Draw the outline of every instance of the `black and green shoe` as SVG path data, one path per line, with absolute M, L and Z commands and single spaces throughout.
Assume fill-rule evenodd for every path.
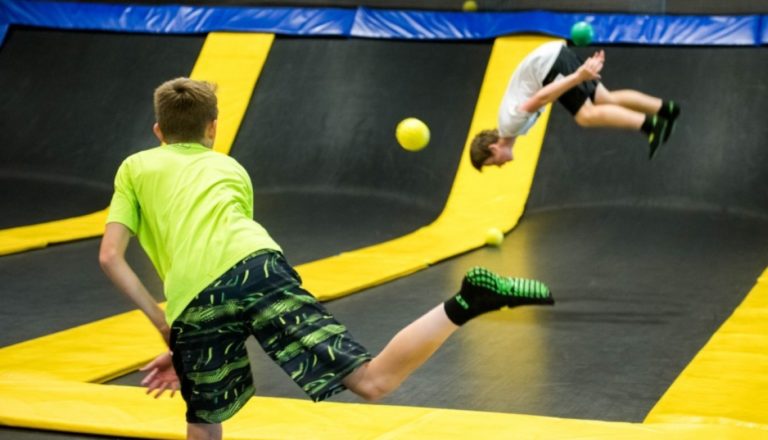
M 649 159 L 652 159 L 662 141 L 664 135 L 667 129 L 668 123 L 667 119 L 658 115 L 654 115 L 651 120 L 652 122 L 652 126 L 650 134 L 648 135 L 649 149 Z
M 681 109 L 679 104 L 671 100 L 666 102 L 663 111 L 668 121 L 662 136 L 662 142 L 666 143 L 673 132 L 675 127 L 676 121 L 680 114 Z
M 550 305 L 554 303 L 550 290 L 545 284 L 539 281 L 530 279 L 506 277 L 498 275 L 484 267 L 476 267 L 469 270 L 464 277 L 462 285 L 462 292 L 469 291 L 475 291 L 485 293 L 495 300 L 491 301 L 497 303 L 499 308 L 504 306 L 511 307 L 529 304 L 543 304 Z
M 476 267 L 469 270 L 464 277 L 460 292 L 446 301 L 444 307 L 449 319 L 457 325 L 461 325 L 473 318 L 484 313 L 508 307 L 515 307 L 525 305 L 553 305 L 554 301 L 549 288 L 542 282 L 535 280 L 500 276 L 483 267 Z

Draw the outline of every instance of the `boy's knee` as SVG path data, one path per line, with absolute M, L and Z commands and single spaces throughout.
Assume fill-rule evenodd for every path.
M 386 389 L 372 384 L 370 386 L 366 386 L 360 387 L 352 390 L 356 395 L 369 402 L 375 402 L 381 399 L 386 396 L 390 392 Z
M 598 119 L 598 109 L 591 105 L 583 105 L 574 117 L 575 122 L 582 127 L 590 127 L 595 126 L 596 122 Z
M 371 402 L 379 400 L 391 392 L 396 386 L 384 377 L 378 377 L 371 374 L 367 371 L 367 366 L 360 367 L 364 369 L 356 371 L 345 379 L 344 384 L 349 390 L 365 400 Z

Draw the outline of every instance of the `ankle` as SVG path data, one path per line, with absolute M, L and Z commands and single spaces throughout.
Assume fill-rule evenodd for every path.
M 647 135 L 651 134 L 656 124 L 657 119 L 657 115 L 645 115 L 645 119 L 641 126 L 641 132 Z
M 660 116 L 669 119 L 674 119 L 679 115 L 680 111 L 680 107 L 675 101 L 671 100 L 666 100 L 662 102 L 661 107 L 657 113 Z

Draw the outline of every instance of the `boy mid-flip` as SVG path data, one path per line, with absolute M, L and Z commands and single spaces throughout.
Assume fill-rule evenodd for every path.
M 210 150 L 216 134 L 217 102 L 212 85 L 180 77 L 160 85 L 153 94 L 156 117 L 154 132 L 164 145 L 131 155 L 119 167 L 98 260 L 110 280 L 146 314 L 162 335 L 170 350 L 161 354 L 143 369 L 149 372 L 142 382 L 156 396 L 179 387 L 187 406 L 187 435 L 189 439 L 221 439 L 223 422 L 237 413 L 255 392 L 245 344 L 246 338 L 253 334 L 269 356 L 316 402 L 347 389 L 368 400 L 376 400 L 397 388 L 414 370 L 424 363 L 460 325 L 481 314 L 505 307 L 554 304 L 548 288 L 539 281 L 499 276 L 481 267 L 467 271 L 459 291 L 398 332 L 378 355 L 372 356 L 315 298 L 302 288 L 299 276 L 285 260 L 279 247 L 253 217 L 253 189 L 247 172 L 233 158 Z M 124 257 L 131 237 L 135 234 L 163 281 L 167 305 L 164 313 Z
M 649 158 L 653 157 L 661 143 L 667 141 L 672 132 L 681 107 L 674 101 L 666 101 L 635 90 L 623 90 L 609 91 L 600 81 L 600 74 L 605 62 L 605 52 L 600 50 L 584 62 L 562 42 L 550 42 L 542 45 L 526 56 L 513 74 L 502 100 L 498 116 L 498 129 L 485 130 L 475 135 L 470 148 L 470 159 L 476 169 L 491 165 L 500 166 L 513 159 L 513 147 L 517 136 L 526 134 L 541 114 L 545 105 L 557 100 L 566 107 L 581 127 L 608 127 L 640 131 L 647 136 L 649 147 Z

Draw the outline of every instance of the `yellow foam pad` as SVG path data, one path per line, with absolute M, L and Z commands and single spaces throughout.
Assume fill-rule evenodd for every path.
M 211 33 L 207 37 L 190 77 L 218 84 L 217 96 L 219 104 L 220 116 L 217 127 L 217 136 L 214 149 L 225 153 L 229 152 L 246 110 L 255 85 L 274 39 L 274 34 L 230 33 Z M 73 218 L 0 230 L 0 256 L 45 247 L 51 244 L 101 236 L 103 234 L 107 211 L 102 211 Z
M 208 35 L 190 77 L 194 79 L 208 81 L 216 84 L 219 113 L 214 149 L 228 155 L 250 101 L 256 83 L 260 75 L 274 40 L 274 34 L 232 33 L 219 32 Z
M 713 336 L 674 382 L 646 418 L 646 422 L 709 423 L 760 426 L 764 429 L 764 439 L 768 437 L 768 268 L 761 276 L 746 298 Z
M 562 438 L 649 439 L 756 438 L 765 431 L 744 426 L 709 426 L 690 424 L 664 424 L 646 425 L 630 423 L 591 421 L 487 412 L 363 404 L 334 403 L 330 402 L 316 403 L 306 400 L 260 397 L 254 397 L 241 412 L 225 424 L 225 436 L 229 439 L 305 439 L 324 440 L 353 439 L 395 439 L 442 440 L 452 438 L 505 439 L 530 438 Z M 0 374 L 0 424 L 12 426 L 29 426 L 34 422 L 36 427 L 113 436 L 126 436 L 159 439 L 183 439 L 185 434 L 184 403 L 180 397 L 163 397 L 154 400 L 138 387 L 97 385 L 53 380 L 31 376 Z
M 101 236 L 108 211 L 104 210 L 94 213 L 76 217 L 34 225 L 24 226 L 0 230 L 0 256 L 45 247 L 51 244 Z
M 9 346 L 0 349 L 0 375 L 15 372 L 22 372 L 52 379 L 82 382 L 103 382 L 133 371 L 142 366 L 165 349 L 165 345 L 157 331 L 140 311 L 136 310 L 42 337 Z

